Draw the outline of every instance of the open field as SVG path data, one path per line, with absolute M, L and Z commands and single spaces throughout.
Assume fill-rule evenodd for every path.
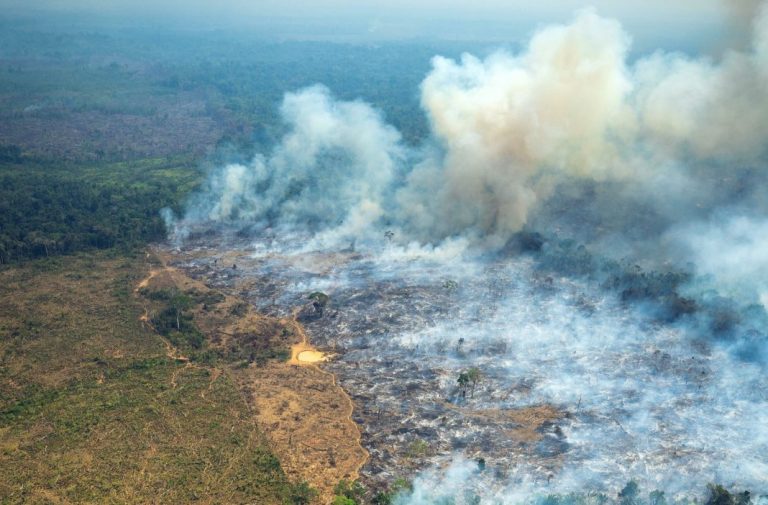
M 201 503 L 303 503 L 307 488 L 290 484 L 239 391 L 228 375 L 214 372 L 212 367 L 189 367 L 184 361 L 168 358 L 164 339 L 140 320 L 145 304 L 132 290 L 147 273 L 145 256 L 125 257 L 98 253 L 31 262 L 0 271 L 0 326 L 2 361 L 0 374 L 0 503 L 182 503 L 194 500 Z

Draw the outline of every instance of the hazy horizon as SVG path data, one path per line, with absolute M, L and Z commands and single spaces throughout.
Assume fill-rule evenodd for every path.
M 715 54 L 723 49 L 725 40 L 744 38 L 738 18 L 749 17 L 748 3 L 731 4 L 718 0 L 699 2 L 684 0 L 671 5 L 660 0 L 623 2 L 566 0 L 540 2 L 535 5 L 517 0 L 511 2 L 491 1 L 480 5 L 466 0 L 405 2 L 400 0 L 382 5 L 370 1 L 326 0 L 309 4 L 295 0 L 280 2 L 271 0 L 254 3 L 237 0 L 228 0 L 214 5 L 204 1 L 182 2 L 175 0 L 129 2 L 125 1 L 97 2 L 90 0 L 57 1 L 53 0 L 1 0 L 3 17 L 59 23 L 65 26 L 120 26 L 199 30 L 246 30 L 269 37 L 296 40 L 329 40 L 361 42 L 424 40 L 446 40 L 515 43 L 526 39 L 544 24 L 569 21 L 578 10 L 593 8 L 601 15 L 619 20 L 634 39 L 633 49 L 638 52 L 647 52 L 658 48 Z

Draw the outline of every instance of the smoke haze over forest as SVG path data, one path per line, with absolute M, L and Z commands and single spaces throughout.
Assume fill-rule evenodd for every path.
M 262 400 L 299 390 L 274 412 L 244 404 L 271 447 L 295 449 L 293 428 L 312 416 L 297 407 L 312 373 L 314 391 L 341 395 L 327 424 L 368 457 L 353 474 L 372 491 L 389 490 L 387 505 L 683 505 L 715 483 L 743 493 L 709 505 L 768 505 L 768 70 L 768 0 L 605 1 L 442 1 L 183 1 L 0 0 L 0 156 L 3 196 L 0 263 L 121 247 L 147 263 L 146 279 L 114 295 L 151 302 L 133 322 L 146 337 L 165 324 L 155 346 L 176 390 L 178 371 L 195 372 L 211 394 L 228 379 L 234 396 Z M 335 469 L 343 454 L 305 444 Z M 214 334 L 212 317 L 239 318 L 249 318 Z M 298 352 L 315 353 L 322 361 L 301 364 Z M 341 505 L 372 503 L 369 497 L 344 500 Z M 264 463 L 282 472 L 280 454 Z M 151 292 L 152 281 L 169 285 Z
M 743 50 L 730 50 L 717 60 L 658 52 L 629 64 L 630 38 L 620 24 L 589 10 L 580 12 L 570 23 L 542 28 L 521 52 L 498 51 L 482 59 L 466 54 L 458 61 L 436 56 L 421 88 L 421 102 L 432 131 L 431 140 L 420 147 L 407 147 L 379 112 L 363 102 L 337 102 L 329 89 L 319 86 L 287 94 L 280 111 L 290 132 L 268 156 L 258 155 L 250 165 L 230 165 L 212 175 L 207 193 L 199 195 L 186 218 L 194 220 L 265 220 L 272 225 L 304 225 L 347 241 L 383 226 L 399 227 L 399 240 L 437 244 L 444 239 L 463 237 L 501 248 L 514 234 L 535 223 L 537 229 L 557 228 L 612 258 L 630 257 L 647 265 L 695 262 L 701 272 L 733 285 L 735 275 L 757 286 L 733 292 L 752 293 L 744 302 L 759 302 L 766 294 L 757 272 L 761 264 L 738 262 L 739 269 L 725 267 L 733 248 L 741 248 L 745 221 L 762 228 L 766 211 L 762 197 L 768 183 L 763 170 L 768 122 L 768 12 L 763 8 L 753 20 L 751 40 Z M 580 191 L 593 195 L 589 208 L 557 209 L 560 202 L 586 197 Z M 718 243 L 720 253 L 700 254 L 710 235 L 734 239 Z
M 271 149 L 250 161 L 218 167 L 181 217 L 167 216 L 177 241 L 198 228 L 223 223 L 275 238 L 275 243 L 255 255 L 295 254 L 351 248 L 372 256 L 374 279 L 386 278 L 399 261 L 412 270 L 436 261 L 467 285 L 483 277 L 488 256 L 531 247 L 537 268 L 618 290 L 634 314 L 660 324 L 649 328 L 606 305 L 583 319 L 569 314 L 565 287 L 554 290 L 564 297 L 541 302 L 542 323 L 532 306 L 538 295 L 522 301 L 511 286 L 500 297 L 465 293 L 464 309 L 478 298 L 495 307 L 494 315 L 468 323 L 459 319 L 416 332 L 393 335 L 398 351 L 441 353 L 452 335 L 469 335 L 479 348 L 501 339 L 518 349 L 494 364 L 501 389 L 512 387 L 511 377 L 537 377 L 529 402 L 576 402 L 576 390 L 601 392 L 584 401 L 595 416 L 622 417 L 618 433 L 607 427 L 570 426 L 566 431 L 575 461 L 563 465 L 547 492 L 576 492 L 586 484 L 602 489 L 636 477 L 646 485 L 681 492 L 693 483 L 721 479 L 761 489 L 766 463 L 751 447 L 764 447 L 768 434 L 759 422 L 768 412 L 759 377 L 768 365 L 766 245 L 768 226 L 766 151 L 768 140 L 768 3 L 732 10 L 728 20 L 750 35 L 731 38 L 717 56 L 660 50 L 632 59 L 632 38 L 623 24 L 592 9 L 579 10 L 568 22 L 540 27 L 519 50 L 501 49 L 480 57 L 465 52 L 459 59 L 436 56 L 418 90 L 430 133 L 419 145 L 408 145 L 378 109 L 364 102 L 339 100 L 323 84 L 286 93 L 280 111 L 288 133 Z M 503 483 L 478 479 L 476 464 L 457 454 L 448 467 L 421 474 L 403 504 L 439 503 L 440 499 L 475 492 L 487 503 L 514 503 L 528 493 L 541 492 L 535 470 L 520 468 Z M 662 349 L 684 366 L 672 383 L 650 383 L 655 365 L 644 371 L 644 354 Z M 711 450 L 724 413 L 737 409 L 739 418 L 719 440 L 729 448 L 718 464 Z M 678 444 L 699 455 L 693 459 L 665 460 L 665 444 Z M 639 457 L 620 469 L 612 468 L 613 450 L 626 450 Z M 639 360 L 632 371 L 611 372 L 612 361 Z M 708 349 L 706 370 L 695 368 L 701 343 Z M 280 237 L 308 237 L 297 250 Z M 355 279 L 337 278 L 331 285 L 341 291 Z M 708 381 L 706 386 L 688 382 L 691 372 Z M 555 363 L 546 375 L 538 353 Z M 698 399 L 684 409 L 679 402 L 694 396 Z M 508 285 L 536 286 L 534 279 Z M 666 432 L 669 421 L 683 431 Z

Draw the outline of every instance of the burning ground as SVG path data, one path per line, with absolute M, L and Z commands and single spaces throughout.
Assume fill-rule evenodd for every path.
M 335 375 L 356 404 L 354 415 L 370 458 L 360 474 L 364 483 L 376 489 L 401 477 L 410 478 L 427 467 L 444 468 L 459 461 L 471 467 L 481 460 L 484 470 L 467 472 L 467 487 L 485 497 L 553 493 L 589 490 L 617 491 L 629 480 L 679 496 L 699 492 L 711 481 L 762 492 L 764 486 L 766 438 L 761 420 L 766 410 L 765 379 L 760 365 L 737 362 L 726 350 L 689 335 L 684 327 L 659 321 L 594 285 L 541 271 L 534 256 L 474 257 L 431 250 L 407 250 L 383 241 L 379 251 L 304 251 L 293 242 L 264 246 L 266 240 L 215 236 L 195 239 L 173 257 L 176 265 L 214 288 L 240 295 L 262 313 L 287 318 L 298 308 L 312 343 L 331 358 L 322 367 Z M 473 368 L 480 370 L 480 381 L 463 389 L 457 382 L 458 375 Z M 315 291 L 330 297 L 322 308 L 307 297 Z
M 370 458 L 360 477 L 373 488 L 429 468 L 399 500 L 407 504 L 431 503 L 466 493 L 488 503 L 513 503 L 534 495 L 590 491 L 618 492 L 628 480 L 681 497 L 699 492 L 710 481 L 765 494 L 768 445 L 765 368 L 768 364 L 765 259 L 768 122 L 768 3 L 756 3 L 747 29 L 751 38 L 716 59 L 659 53 L 629 61 L 630 37 L 618 23 L 587 9 L 568 24 L 542 27 L 518 54 L 499 51 L 483 59 L 465 54 L 458 62 L 437 56 L 421 87 L 422 106 L 431 127 L 431 138 L 419 147 L 407 146 L 377 110 L 360 101 L 340 102 L 322 85 L 286 94 L 281 109 L 287 133 L 268 153 L 214 170 L 181 217 L 165 212 L 179 267 L 219 290 L 236 291 L 259 311 L 282 319 L 295 314 L 306 325 L 310 341 L 333 359 L 320 366 L 336 375 L 357 406 L 354 413 Z

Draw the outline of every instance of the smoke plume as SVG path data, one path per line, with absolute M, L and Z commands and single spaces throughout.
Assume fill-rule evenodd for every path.
M 765 42 L 768 32 L 765 8 L 755 25 L 755 38 L 751 51 L 728 53 L 721 62 L 692 59 L 679 55 L 658 53 L 627 66 L 629 38 L 617 23 L 605 20 L 589 10 L 578 15 L 571 25 L 546 28 L 533 37 L 526 52 L 516 56 L 501 51 L 482 61 L 466 54 L 460 63 L 436 57 L 433 70 L 422 85 L 422 100 L 441 150 L 440 158 L 424 160 L 415 168 L 398 196 L 407 220 L 422 234 L 434 239 L 474 230 L 484 236 L 495 235 L 503 241 L 526 224 L 532 211 L 551 194 L 556 185 L 576 179 L 621 181 L 632 191 L 669 199 L 669 188 L 693 187 L 700 199 L 728 199 L 718 179 L 739 175 L 740 167 L 754 165 L 765 153 L 768 118 L 768 53 Z M 702 206 L 699 201 L 663 210 L 673 214 L 692 212 L 687 206 Z M 424 194 L 433 195 L 425 204 Z
M 750 9 L 752 36 L 745 48 L 729 50 L 718 60 L 658 52 L 629 64 L 630 37 L 617 22 L 602 18 L 591 10 L 581 11 L 570 24 L 549 26 L 538 31 L 519 55 L 500 50 L 483 60 L 467 54 L 459 62 L 437 56 L 421 87 L 422 105 L 432 128 L 431 138 L 415 153 L 403 147 L 398 133 L 372 107 L 360 102 L 337 102 L 323 86 L 286 94 L 281 111 L 289 132 L 268 156 L 257 156 L 249 165 L 229 165 L 214 173 L 175 229 L 203 221 L 260 223 L 266 226 L 301 227 L 332 241 L 381 235 L 384 229 L 398 228 L 397 240 L 436 244 L 450 238 L 464 238 L 482 246 L 501 247 L 515 234 L 531 224 L 582 240 L 607 256 L 630 256 L 659 264 L 696 262 L 702 274 L 712 271 L 710 258 L 685 252 L 703 245 L 687 240 L 690 222 L 706 227 L 711 217 L 739 205 L 749 222 L 761 223 L 768 214 L 763 195 L 768 187 L 765 169 L 768 125 L 768 3 Z M 740 272 L 733 269 L 717 278 L 732 286 Z M 563 208 L 565 201 L 576 202 L 572 208 Z
M 616 22 L 602 19 L 591 11 L 579 15 L 571 25 L 546 28 L 533 38 L 526 52 L 520 55 L 499 52 L 482 61 L 466 54 L 459 63 L 438 57 L 434 59 L 432 71 L 422 84 L 422 102 L 443 152 L 439 160 L 425 160 L 410 174 L 409 184 L 398 194 L 408 221 L 417 223 L 417 228 L 431 238 L 441 238 L 471 230 L 505 239 L 524 226 L 531 208 L 550 192 L 553 182 L 563 174 L 594 178 L 617 177 L 622 173 L 616 146 L 608 136 L 613 132 L 622 133 L 631 119 L 626 103 L 631 84 L 625 62 L 629 40 Z M 426 207 L 422 202 L 424 193 L 434 195 Z M 426 212 L 433 220 L 425 223 L 420 215 Z
M 512 378 L 531 380 L 530 404 L 580 405 L 596 418 L 572 421 L 563 432 L 576 462 L 562 467 L 552 492 L 571 492 L 586 484 L 615 486 L 616 476 L 640 475 L 646 485 L 686 491 L 685 479 L 702 486 L 712 480 L 759 486 L 765 483 L 766 411 L 764 380 L 768 354 L 768 280 L 768 48 L 768 1 L 749 9 L 750 38 L 714 59 L 659 52 L 630 62 L 631 38 L 618 23 L 585 9 L 569 23 L 541 28 L 519 54 L 501 50 L 483 59 L 468 54 L 456 61 L 437 56 L 421 86 L 421 101 L 432 135 L 417 149 L 408 149 L 378 111 L 365 103 L 337 101 L 325 87 L 314 87 L 287 94 L 280 110 L 288 132 L 270 153 L 216 170 L 179 219 L 166 215 L 179 238 L 195 226 L 223 223 L 304 234 L 321 247 L 338 249 L 354 239 L 375 244 L 365 275 L 417 276 L 430 256 L 437 272 L 465 273 L 458 283 L 465 297 L 453 313 L 418 331 L 388 335 L 381 347 L 395 346 L 461 370 L 467 364 L 444 352 L 449 338 L 474 341 L 478 350 L 498 341 L 502 350 L 475 356 L 476 362 L 497 373 L 499 390 L 508 390 Z M 421 505 L 455 497 L 468 503 L 517 503 L 542 482 L 528 483 L 523 468 L 518 481 L 501 484 L 459 456 L 448 469 L 426 472 L 396 504 Z M 526 249 L 540 252 L 533 260 L 488 254 Z M 489 256 L 509 270 L 485 270 Z M 647 310 L 648 299 L 661 300 L 665 310 Z M 621 296 L 604 295 L 604 285 L 617 289 Z M 461 254 L 480 250 L 469 261 Z M 618 470 L 617 455 L 628 455 Z M 352 282 L 336 278 L 337 287 Z
M 383 123 L 378 113 L 366 104 L 358 102 L 337 102 L 332 99 L 328 90 L 320 85 L 286 95 L 281 108 L 281 115 L 289 129 L 287 134 L 269 156 L 256 156 L 248 165 L 230 164 L 211 174 L 202 192 L 193 197 L 182 222 L 173 227 L 178 231 L 195 222 L 251 222 L 274 226 L 300 223 L 316 230 L 335 228 L 347 235 L 354 235 L 381 216 L 385 198 L 404 153 L 398 132 Z
M 762 0 L 725 0 L 723 3 L 728 18 L 729 40 L 731 47 L 736 47 L 742 49 L 750 44 L 751 39 L 753 22 L 760 13 Z

